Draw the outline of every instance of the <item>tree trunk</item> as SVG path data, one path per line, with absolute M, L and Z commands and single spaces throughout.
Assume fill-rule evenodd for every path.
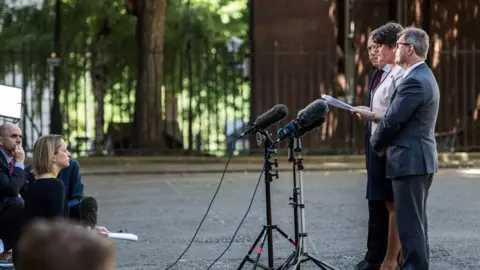
M 107 61 L 105 53 L 106 40 L 108 35 L 108 25 L 106 21 L 103 28 L 99 32 L 93 46 L 92 61 L 92 84 L 94 92 L 95 108 L 95 143 L 94 145 L 96 154 L 101 154 L 104 149 L 105 136 L 104 127 L 105 123 L 104 114 L 104 102 L 107 86 Z
M 134 13 L 137 17 L 137 31 L 138 53 L 137 84 L 136 93 L 133 141 L 134 147 L 145 154 L 156 154 L 164 152 L 166 145 L 164 141 L 162 118 L 162 100 L 161 91 L 163 80 L 163 63 L 164 59 L 163 55 L 165 28 L 165 23 L 167 0 L 136 0 L 134 6 Z

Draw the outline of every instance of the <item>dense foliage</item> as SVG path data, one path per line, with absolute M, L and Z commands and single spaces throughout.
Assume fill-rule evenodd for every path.
M 61 50 L 56 52 L 61 58 L 61 90 L 62 116 L 65 121 L 65 132 L 74 137 L 85 136 L 89 133 L 85 118 L 92 117 L 105 119 L 103 130 L 107 131 L 108 122 L 132 122 L 134 113 L 137 55 L 137 43 L 136 34 L 137 18 L 128 13 L 124 0 L 62 0 L 61 13 L 55 14 L 55 0 L 34 0 L 28 1 L 0 0 L 0 37 L 2 44 L 0 51 L 0 80 L 14 70 L 23 77 L 21 82 L 16 81 L 17 86 L 33 88 L 36 111 L 40 110 L 42 105 L 40 101 L 46 89 L 51 88 L 52 71 L 46 60 L 54 50 L 54 35 L 56 15 L 60 16 L 61 33 L 59 38 Z M 236 97 L 240 96 L 242 100 L 248 100 L 248 94 L 242 88 L 241 72 L 234 69 L 244 60 L 244 56 L 231 55 L 225 56 L 225 42 L 233 36 L 246 40 L 248 28 L 247 0 L 168 0 L 164 50 L 164 71 L 163 86 L 171 91 L 179 101 L 180 127 L 183 137 L 200 132 L 202 128 L 210 129 L 212 125 L 224 127 L 224 123 L 200 124 L 200 119 L 211 118 L 219 121 L 218 112 L 223 112 L 232 105 L 238 111 Z M 100 99 L 94 92 L 96 76 L 94 70 L 99 52 L 102 52 L 102 74 L 105 78 L 105 88 Z M 95 103 L 96 113 L 99 106 L 105 106 L 103 115 L 90 116 L 86 112 L 90 98 Z M 218 84 L 218 76 L 228 82 L 220 91 L 213 91 L 214 84 Z M 247 118 L 248 109 L 243 109 L 236 118 Z M 210 134 L 201 136 L 210 143 Z M 193 123 L 188 127 L 183 126 L 185 121 Z M 103 43 L 98 49 L 100 37 Z

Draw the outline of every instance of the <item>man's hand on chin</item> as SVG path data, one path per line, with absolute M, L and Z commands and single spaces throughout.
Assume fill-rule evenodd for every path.
M 24 164 L 25 158 L 25 153 L 23 147 L 20 145 L 15 145 L 15 149 L 14 152 L 13 157 L 15 161 L 16 162 L 20 162 L 18 163 Z
M 379 157 L 383 157 L 385 155 L 386 149 L 381 150 L 380 152 L 376 152 L 376 153 Z

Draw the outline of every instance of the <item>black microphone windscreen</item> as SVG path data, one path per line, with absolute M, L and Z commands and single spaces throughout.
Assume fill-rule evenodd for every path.
M 320 99 L 317 99 L 302 110 L 299 111 L 297 115 L 297 119 L 303 124 L 301 125 L 307 126 L 312 124 L 319 119 L 324 118 L 325 118 L 325 114 L 329 112 L 329 109 L 327 104 L 324 100 Z
M 276 105 L 272 108 L 264 113 L 262 115 L 258 116 L 254 123 L 255 126 L 259 129 L 264 129 L 286 117 L 288 114 L 288 108 L 287 106 L 282 104 L 277 104 L 279 105 Z
M 299 128 L 296 132 L 296 136 L 299 137 L 303 136 L 304 135 L 312 130 L 317 127 L 321 126 L 325 120 L 325 117 L 318 117 L 314 122 L 308 125 L 299 127 Z

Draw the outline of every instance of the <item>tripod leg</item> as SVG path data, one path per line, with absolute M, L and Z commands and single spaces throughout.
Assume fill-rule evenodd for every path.
M 307 260 L 309 260 L 311 261 L 323 270 L 339 270 L 325 262 L 321 261 L 318 259 L 308 254 L 306 254 Z
M 277 231 L 285 238 L 294 246 L 296 246 L 296 241 L 289 236 L 282 230 L 277 226 L 274 226 L 274 229 Z
M 297 252 L 295 250 L 286 260 L 283 264 L 278 267 L 277 270 L 284 270 L 289 268 L 290 266 L 290 264 L 296 257 Z M 292 262 L 295 264 L 296 262 L 297 261 Z
M 315 246 L 310 238 L 311 237 L 307 237 L 315 253 L 317 257 L 319 256 L 318 252 L 315 247 Z
M 304 259 L 302 257 L 304 256 L 302 255 L 297 258 L 297 262 L 294 266 L 292 270 L 295 270 L 300 268 L 300 264 L 302 263 Z
M 285 238 L 294 246 L 296 247 L 295 250 L 292 255 L 290 255 L 284 263 L 278 268 L 276 269 L 288 269 L 288 266 L 289 268 L 291 262 L 296 263 L 296 255 L 298 251 L 297 244 L 297 242 L 286 234 L 284 231 L 277 226 L 274 226 L 273 230 L 274 229 L 277 231 Z
M 263 233 L 262 237 L 262 241 L 260 245 L 260 246 L 257 251 L 257 255 L 252 269 L 254 270 L 256 269 L 260 259 L 261 254 L 263 253 L 263 249 L 266 239 L 268 230 L 265 230 Z
M 242 261 L 240 265 L 237 269 L 238 270 L 242 269 L 244 265 L 248 260 L 250 256 L 253 252 L 258 243 L 262 237 L 263 236 L 265 235 L 265 232 L 267 228 L 265 225 L 264 227 L 252 245 L 246 255 Z

